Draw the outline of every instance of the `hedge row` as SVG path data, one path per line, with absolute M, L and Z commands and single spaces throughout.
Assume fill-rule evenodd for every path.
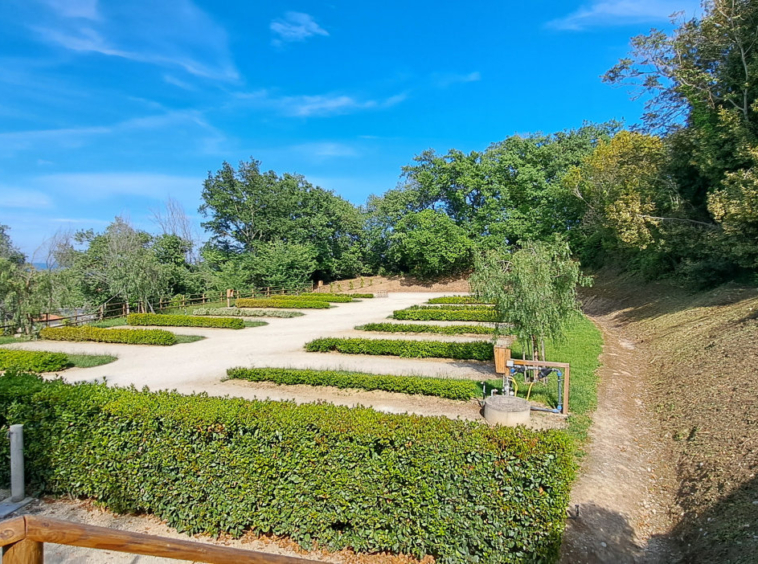
M 433 298 L 427 301 L 428 304 L 483 304 L 489 302 L 485 302 L 480 298 L 473 296 L 442 296 L 444 297 Z
M 5 370 L 16 369 L 24 371 L 29 371 L 38 373 L 43 372 L 53 372 L 63 370 L 72 365 L 67 354 L 50 352 L 18 350 L 0 349 L 0 370 Z
M 236 300 L 236 306 L 242 308 L 286 308 L 309 309 L 325 309 L 330 307 L 328 302 L 320 300 L 295 300 L 269 299 L 240 298 Z
M 177 341 L 175 335 L 168 331 L 157 329 L 106 329 L 89 326 L 81 326 L 79 327 L 65 327 L 43 328 L 40 332 L 40 337 L 44 339 L 62 341 L 89 341 L 114 343 L 161 345 L 174 345 Z
M 474 334 L 483 334 L 490 335 L 495 332 L 495 328 L 481 325 L 460 325 L 446 326 L 419 324 L 376 323 L 371 323 L 355 327 L 356 330 L 376 332 L 399 333 L 431 333 L 449 335 Z
M 497 318 L 495 312 L 491 309 L 482 309 L 472 308 L 461 310 L 448 310 L 440 306 L 426 309 L 412 308 L 394 311 L 393 318 L 400 320 L 435 321 L 467 321 L 490 322 L 496 322 Z
M 476 381 L 469 380 L 408 376 L 380 375 L 356 372 L 300 369 L 266 368 L 232 368 L 227 370 L 228 378 L 257 382 L 271 382 L 288 385 L 304 384 L 314 386 L 330 386 L 340 388 L 351 388 L 433 396 L 457 400 L 466 400 L 481 396 L 481 391 Z
M 349 295 L 343 295 L 311 293 L 312 294 L 290 295 L 281 295 L 271 296 L 270 299 L 273 299 L 285 301 L 319 301 L 335 303 L 348 303 L 353 301 L 353 298 Z
M 303 316 L 303 313 L 291 311 L 261 310 L 257 310 L 233 308 L 196 308 L 190 313 L 197 316 L 230 316 L 253 317 L 291 318 L 296 317 Z
M 306 350 L 310 352 L 325 352 L 336 351 L 347 354 L 384 355 L 417 358 L 445 358 L 488 361 L 494 359 L 494 352 L 492 343 L 483 341 L 475 342 L 452 342 L 376 339 L 347 338 L 320 338 L 305 344 Z
M 163 326 L 186 327 L 203 327 L 218 328 L 241 329 L 245 327 L 243 320 L 238 318 L 206 318 L 183 315 L 139 313 L 127 315 L 127 321 L 128 325 L 137 326 Z
M 373 293 L 352 293 L 354 294 L 349 294 L 352 298 L 357 299 L 371 299 L 375 297 Z
M 31 491 L 41 487 L 46 493 L 90 498 L 117 512 L 152 513 L 183 533 L 240 536 L 247 531 L 290 537 L 307 549 L 315 542 L 331 551 L 350 547 L 360 553 L 392 552 L 435 557 L 438 563 L 485 562 L 491 563 L 548 562 L 557 560 L 574 467 L 572 444 L 563 432 L 497 427 L 443 418 L 385 414 L 364 408 L 213 397 L 112 388 L 99 384 L 68 385 L 60 381 L 46 382 L 29 374 L 0 377 L 0 422 L 25 424 L 25 472 Z M 9 446 L 5 433 L 0 433 L 0 459 L 8 460 Z M 0 465 L 0 478 L 7 484 L 9 471 L 6 464 Z
M 444 304 L 440 305 L 419 305 L 410 307 L 407 309 L 422 310 L 434 310 L 459 311 L 463 310 L 468 311 L 480 310 L 487 311 L 493 311 L 493 306 L 484 304 Z

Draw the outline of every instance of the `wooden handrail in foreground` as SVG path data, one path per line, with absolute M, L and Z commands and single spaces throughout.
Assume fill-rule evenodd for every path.
M 43 543 L 60 544 L 85 548 L 113 551 L 214 564 L 307 564 L 315 561 L 292 557 L 264 553 L 195 542 L 155 536 L 32 516 L 24 516 L 0 522 L 0 544 L 3 548 L 2 564 L 43 564 Z

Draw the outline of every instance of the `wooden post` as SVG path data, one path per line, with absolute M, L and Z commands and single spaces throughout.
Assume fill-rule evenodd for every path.
M 568 415 L 569 411 L 569 401 L 570 379 L 570 366 L 567 364 L 564 370 L 563 393 L 562 414 Z
M 271 293 L 270 295 L 270 287 L 267 287 L 266 290 L 266 296 L 269 297 L 270 297 Z
M 2 564 L 44 564 L 43 547 L 43 543 L 31 540 L 26 538 L 3 548 Z
M 231 307 L 231 302 L 230 302 L 233 291 L 232 289 L 227 289 L 226 297 L 227 303 L 227 307 Z
M 104 317 L 104 305 L 101 305 L 99 309 L 99 321 L 102 321 Z
M 511 359 L 511 350 L 507 347 L 503 345 L 495 345 L 494 349 L 495 365 L 496 372 L 500 374 L 504 374 L 508 372 L 507 362 Z

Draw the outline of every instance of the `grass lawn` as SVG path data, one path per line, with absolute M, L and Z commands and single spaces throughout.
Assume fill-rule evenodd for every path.
M 244 325 L 246 328 L 251 327 L 258 327 L 268 325 L 268 323 L 263 321 L 259 321 L 245 320 Z
M 199 341 L 205 339 L 205 337 L 200 335 L 182 335 L 176 334 L 176 344 L 180 344 L 191 343 Z
M 118 359 L 116 356 L 108 355 L 97 355 L 75 354 L 69 354 L 68 357 L 70 363 L 75 367 L 86 368 L 98 366 L 113 362 Z
M 91 323 L 89 325 L 100 328 L 107 328 L 125 326 L 127 325 L 127 317 L 117 317 L 115 318 L 111 318 Z

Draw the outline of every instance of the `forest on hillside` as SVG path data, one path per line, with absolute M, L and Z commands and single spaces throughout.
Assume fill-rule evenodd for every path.
M 758 7 L 755 3 L 718 0 L 708 4 L 701 18 L 679 21 L 671 34 L 655 31 L 632 39 L 632 51 L 602 78 L 610 84 L 629 87 L 646 101 L 643 121 L 627 129 L 619 123 L 586 124 L 574 130 L 508 137 L 476 152 L 423 150 L 404 167 L 398 186 L 357 206 L 295 174 L 264 171 L 254 158 L 235 166 L 225 162 L 204 180 L 199 211 L 209 238 L 201 243 L 193 232 L 185 211 L 173 200 L 155 217 L 161 233 L 139 231 L 119 217 L 102 232 L 61 233 L 51 240 L 47 254 L 48 270 L 35 270 L 13 244 L 8 227 L 0 226 L 0 315 L 8 322 L 58 308 L 94 306 L 116 298 L 146 305 L 166 296 L 229 288 L 296 287 L 318 280 L 328 281 L 372 274 L 406 274 L 429 279 L 471 272 L 478 258 L 489 252 L 510 253 L 530 242 L 567 248 L 585 268 L 613 265 L 652 279 L 669 277 L 697 289 L 736 279 L 755 283 L 758 262 Z

